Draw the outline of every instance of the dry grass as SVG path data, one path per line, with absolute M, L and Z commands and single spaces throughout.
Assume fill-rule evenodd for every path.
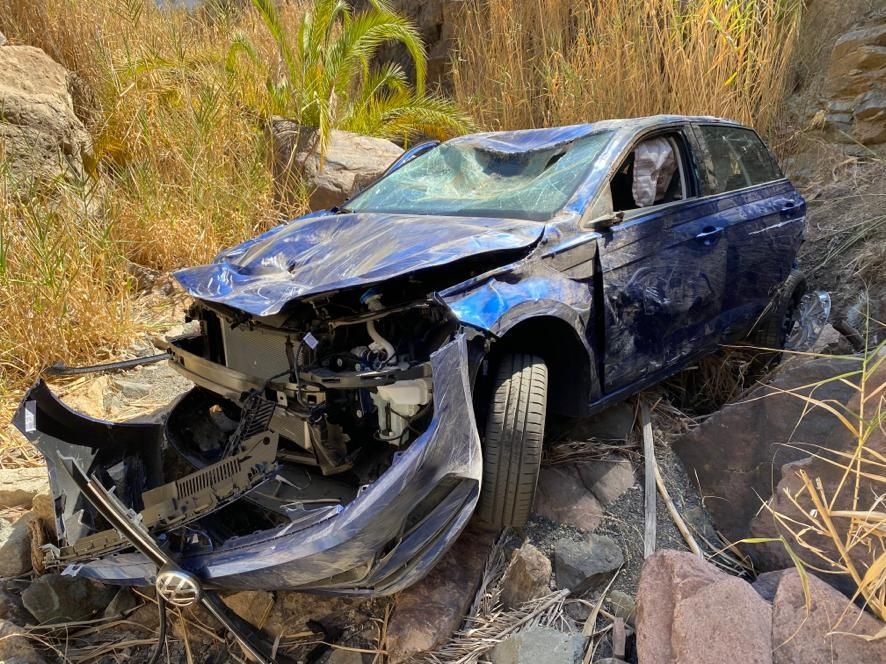
M 273 47 L 263 25 L 252 10 L 228 15 L 160 8 L 151 0 L 0 0 L 0 29 L 12 42 L 37 45 L 74 72 L 73 94 L 76 111 L 93 136 L 96 161 L 95 181 L 76 186 L 62 181 L 31 189 L 0 175 L 0 316 L 0 418 L 6 420 L 21 389 L 45 366 L 60 358 L 72 364 L 113 356 L 134 330 L 129 310 L 133 284 L 125 271 L 129 261 L 161 270 L 208 261 L 220 248 L 245 239 L 277 222 L 260 118 L 266 99 L 265 72 L 247 64 L 230 73 L 224 65 L 233 32 L 247 34 L 268 63 L 273 61 Z M 288 3 L 284 18 L 297 21 L 301 5 Z
M 744 3 L 721 0 L 602 0 L 592 3 L 576 3 L 565 0 L 467 0 L 456 29 L 460 48 L 453 63 L 455 99 L 472 110 L 481 124 L 492 129 L 586 122 L 609 117 L 625 117 L 661 113 L 705 114 L 732 117 L 767 132 L 776 121 L 795 44 L 802 5 L 798 0 L 752 0 Z

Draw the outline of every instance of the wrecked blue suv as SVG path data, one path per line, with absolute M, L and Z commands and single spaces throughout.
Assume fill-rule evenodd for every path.
M 547 412 L 584 416 L 650 385 L 721 345 L 749 337 L 767 347 L 782 345 L 803 282 L 792 269 L 804 229 L 805 204 L 753 130 L 715 118 L 660 116 L 557 128 L 480 134 L 416 147 L 402 156 L 380 179 L 339 208 L 308 214 L 220 254 L 211 264 L 178 271 L 175 278 L 194 299 L 189 318 L 199 322 L 199 333 L 170 342 L 171 363 L 197 386 L 173 405 L 163 424 L 101 422 L 70 411 L 40 382 L 25 397 L 15 422 L 46 456 L 55 496 L 59 545 L 47 547 L 47 563 L 104 582 L 131 584 L 161 583 L 171 598 L 193 578 L 208 589 L 311 589 L 334 593 L 385 594 L 401 589 L 427 573 L 474 515 L 491 526 L 521 525 L 531 513 Z

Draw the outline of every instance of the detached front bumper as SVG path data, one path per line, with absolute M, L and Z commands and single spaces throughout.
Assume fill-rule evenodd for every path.
M 207 587 L 231 589 L 283 589 L 314 590 L 343 594 L 389 594 L 406 587 L 427 573 L 463 530 L 474 511 L 479 496 L 482 467 L 481 449 L 471 401 L 466 340 L 462 334 L 431 355 L 434 413 L 428 429 L 410 445 L 374 483 L 365 486 L 348 505 L 304 510 L 285 525 L 228 540 L 213 550 L 204 549 L 171 554 L 179 566 L 197 576 Z M 45 455 L 55 500 L 60 547 L 72 544 L 77 538 L 100 529 L 101 524 L 90 522 L 88 504 L 60 460 L 73 460 L 82 470 L 105 484 L 113 483 L 119 498 L 128 505 L 140 505 L 140 490 L 155 487 L 162 475 L 160 453 L 163 442 L 162 424 L 108 423 L 68 410 L 42 382 L 30 389 L 14 418 L 15 425 Z M 106 582 L 127 585 L 153 584 L 158 568 L 141 553 L 123 551 L 68 565 L 68 572 Z M 409 519 L 421 505 L 423 517 Z M 134 510 L 129 517 L 137 521 L 140 517 Z

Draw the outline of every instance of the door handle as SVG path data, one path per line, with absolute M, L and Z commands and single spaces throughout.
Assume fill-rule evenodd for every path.
M 723 227 L 705 226 L 703 231 L 695 236 L 695 239 L 705 246 L 710 246 L 715 243 L 723 231 Z
M 789 212 L 794 209 L 798 204 L 797 200 L 790 199 L 782 201 L 781 211 L 780 211 L 784 213 Z

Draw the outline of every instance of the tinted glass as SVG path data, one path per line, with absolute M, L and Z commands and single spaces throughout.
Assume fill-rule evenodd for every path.
M 407 163 L 354 198 L 347 205 L 348 210 L 355 211 L 463 216 L 469 215 L 536 220 L 547 220 L 563 208 L 580 185 L 610 139 L 611 131 L 592 134 L 561 145 L 533 151 L 500 151 L 468 141 L 447 142 Z
M 706 194 L 721 193 L 771 181 L 782 177 L 773 159 L 765 146 L 756 134 L 751 130 L 733 127 L 703 125 L 698 127 L 705 147 L 704 162 L 707 173 Z

